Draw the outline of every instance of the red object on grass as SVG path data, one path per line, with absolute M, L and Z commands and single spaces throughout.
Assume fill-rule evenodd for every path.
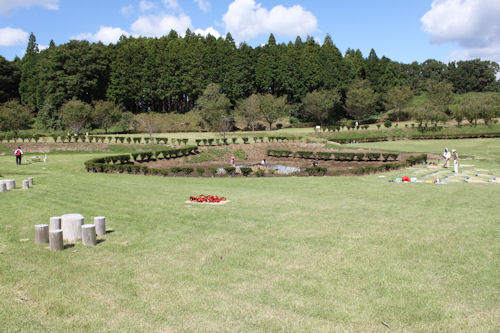
M 404 176 L 400 179 L 404 182 L 410 182 L 411 181 L 409 177 L 408 176 Z
M 215 195 L 207 195 L 201 194 L 199 197 L 193 196 L 190 197 L 190 201 L 202 203 L 204 202 L 211 203 L 217 203 L 228 200 L 224 197 L 220 197 Z

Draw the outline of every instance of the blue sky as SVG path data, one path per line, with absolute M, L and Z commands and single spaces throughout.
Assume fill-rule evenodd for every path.
M 322 42 L 327 32 L 331 35 L 335 44 L 344 53 L 347 48 L 360 49 L 366 57 L 372 47 L 380 57 L 384 55 L 393 60 L 408 63 L 414 61 L 422 62 L 429 58 L 444 61 L 478 58 L 500 62 L 500 0 L 353 0 L 349 1 L 325 0 L 131 0 L 0 0 L 0 54 L 9 60 L 24 54 L 29 33 L 34 32 L 41 47 L 47 46 L 52 38 L 57 45 L 73 39 L 85 39 L 93 42 L 100 40 L 107 44 L 116 41 L 121 34 L 139 36 L 161 36 L 173 29 L 183 34 L 187 28 L 202 34 L 225 35 L 228 30 L 238 42 L 245 41 L 253 46 L 265 43 L 272 31 L 279 42 L 295 41 L 297 34 L 304 38 L 309 35 Z

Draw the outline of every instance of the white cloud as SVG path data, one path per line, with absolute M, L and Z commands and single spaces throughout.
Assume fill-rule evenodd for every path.
M 197 3 L 200 9 L 201 10 L 206 13 L 207 12 L 210 10 L 210 6 L 211 6 L 210 2 L 207 0 L 194 0 L 195 3 Z
M 190 17 L 184 14 L 177 16 L 165 14 L 166 15 L 156 15 L 142 16 L 132 23 L 131 28 L 134 35 L 150 37 L 159 37 L 168 34 L 171 30 L 175 30 L 179 34 L 183 36 L 188 28 L 192 30 L 191 20 Z
M 209 27 L 203 30 L 201 29 L 196 29 L 193 33 L 198 34 L 205 37 L 209 34 L 216 38 L 222 37 L 221 36 L 221 34 L 216 30 L 212 27 Z
M 20 29 L 8 27 L 4 28 L 0 28 L 0 46 L 9 46 L 22 45 L 27 43 L 28 39 L 28 33 Z
M 317 28 L 317 18 L 310 12 L 305 10 L 302 6 L 298 5 L 287 7 L 280 5 L 274 7 L 270 10 L 263 8 L 261 4 L 254 1 L 256 0 L 235 0 L 228 6 L 228 11 L 224 14 L 223 19 L 227 31 L 231 33 L 238 42 L 251 39 L 261 34 L 266 34 L 273 33 L 279 35 L 291 37 L 301 36 L 303 37 L 314 32 Z
M 167 8 L 176 11 L 180 11 L 181 9 L 181 8 L 177 0 L 162 0 L 162 1 Z
M 496 0 L 434 0 L 430 9 L 421 19 L 423 30 L 430 34 L 430 42 L 438 44 L 450 42 L 458 44 L 462 49 L 454 51 L 451 57 L 456 58 L 468 59 L 473 58 L 483 58 L 500 60 L 500 54 L 498 51 L 500 48 L 500 1 Z
M 141 12 L 146 12 L 151 10 L 155 8 L 156 8 L 156 4 L 152 2 L 146 0 L 142 0 L 139 4 L 139 8 Z
M 134 7 L 131 5 L 127 5 L 129 6 L 122 7 L 120 11 L 123 16 L 128 17 L 132 15 L 134 10 Z
M 59 0 L 0 0 L 0 13 L 7 14 L 13 9 L 19 7 L 30 8 L 28 7 L 39 6 L 51 10 L 59 10 Z
M 108 27 L 104 26 L 100 26 L 99 31 L 94 34 L 90 33 L 84 33 L 71 37 L 71 39 L 82 40 L 87 40 L 92 42 L 96 42 L 100 41 L 105 44 L 116 43 L 122 35 L 129 36 L 129 33 L 119 28 Z

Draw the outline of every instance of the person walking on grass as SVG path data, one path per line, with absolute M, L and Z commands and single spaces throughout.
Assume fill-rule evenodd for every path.
M 445 148 L 443 154 L 444 165 L 442 166 L 445 168 L 449 168 L 449 162 L 451 157 L 451 153 L 449 152 L 448 148 Z
M 21 165 L 22 158 L 23 152 L 21 149 L 20 145 L 16 150 L 15 153 L 16 159 L 16 163 L 17 165 Z
M 458 173 L 459 163 L 459 156 L 456 150 L 454 149 L 452 149 L 453 156 L 454 162 L 454 173 Z

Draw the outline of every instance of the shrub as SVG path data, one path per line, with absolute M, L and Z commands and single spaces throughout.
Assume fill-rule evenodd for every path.
M 137 161 L 140 154 L 138 153 L 134 153 L 130 154 L 132 155 L 134 161 Z
M 388 128 L 392 127 L 392 123 L 388 118 L 384 123 L 384 127 Z
M 379 159 L 381 155 L 380 153 L 366 153 L 365 156 L 366 156 L 368 160 L 373 161 L 379 160 Z
M 322 176 L 326 174 L 327 170 L 327 168 L 326 167 L 322 167 L 316 166 L 317 167 L 312 167 L 306 168 L 306 172 L 311 176 L 316 175 L 320 175 Z
M 249 142 L 249 138 L 247 137 L 242 137 L 242 139 L 244 143 L 244 144 L 248 144 Z
M 227 138 L 223 138 L 223 143 L 226 145 L 230 144 L 228 143 L 228 139 Z
M 355 153 L 355 156 L 358 161 L 362 161 L 365 155 L 364 153 Z
M 200 139 L 195 139 L 196 144 L 199 146 L 200 145 L 202 140 Z
M 188 141 L 188 138 L 183 138 L 182 141 L 184 145 L 187 145 Z
M 211 176 L 215 176 L 218 172 L 218 169 L 215 167 L 209 167 L 209 172 L 213 175 Z
M 255 175 L 258 177 L 263 177 L 265 176 L 265 172 L 264 170 L 259 168 L 259 170 L 258 168 L 255 172 Z
M 252 168 L 248 167 L 243 167 L 241 168 L 240 169 L 241 172 L 244 176 L 248 176 L 251 172 L 252 174 Z
M 297 151 L 296 154 L 297 155 L 301 158 L 308 159 L 313 158 L 314 154 L 314 152 L 310 151 Z
M 181 167 L 173 167 L 171 168 L 170 169 L 170 173 L 171 171 L 173 175 L 174 174 L 175 177 L 179 172 L 183 171 L 183 168 Z
M 330 160 L 332 156 L 332 153 L 328 152 L 317 152 L 316 154 L 316 158 L 322 160 Z
M 50 136 L 53 138 L 54 142 L 58 142 L 57 141 L 59 137 L 57 134 L 54 134 Z M 6 138 L 8 141 L 7 135 L 6 133 Z
M 131 137 L 127 137 L 126 140 L 128 144 L 130 144 L 132 140 Z
M 185 174 L 188 175 L 194 171 L 194 169 L 190 167 L 183 167 L 182 169 Z
M 208 140 L 208 144 L 211 145 L 213 145 L 214 141 L 214 138 L 209 138 Z
M 224 167 L 224 169 L 228 175 L 231 175 L 229 176 L 233 175 L 236 169 L 235 167 Z
M 201 176 L 205 173 L 205 169 L 203 168 L 197 168 L 196 171 L 199 176 Z

